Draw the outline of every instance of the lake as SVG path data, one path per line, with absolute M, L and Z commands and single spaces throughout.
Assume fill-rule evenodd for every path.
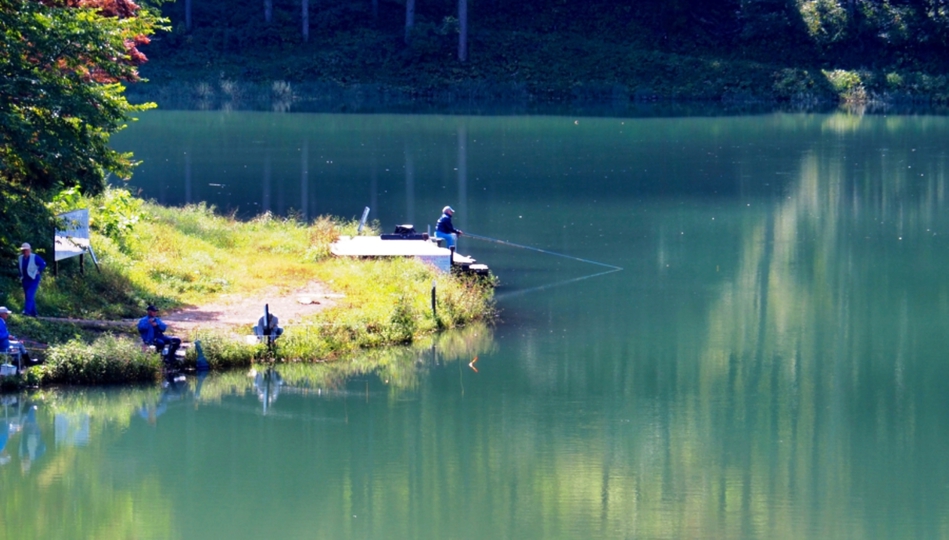
M 498 279 L 499 324 L 445 333 L 414 348 L 375 352 L 331 365 L 278 366 L 274 372 L 223 373 L 166 386 L 71 390 L 4 396 L 0 437 L 0 538 L 385 538 L 888 539 L 949 537 L 949 331 L 949 117 L 779 113 L 748 116 L 633 118 L 540 116 L 360 115 L 152 111 L 112 140 L 143 161 L 129 187 L 166 205 L 205 202 L 244 219 L 265 211 L 307 219 L 326 214 L 358 219 L 365 206 L 384 232 L 407 222 L 424 232 L 447 204 L 456 209 L 455 226 L 491 240 L 461 237 L 459 251 L 488 264 Z

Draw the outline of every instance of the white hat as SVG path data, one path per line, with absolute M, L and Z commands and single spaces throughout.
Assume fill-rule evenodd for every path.
M 20 250 L 26 250 L 31 249 L 31 245 L 28 243 L 23 243 L 20 248 Z
M 0 306 L 0 314 L 11 314 L 12 312 L 4 306 Z
M 449 206 L 447 206 L 443 208 L 443 213 L 452 213 L 455 211 Z

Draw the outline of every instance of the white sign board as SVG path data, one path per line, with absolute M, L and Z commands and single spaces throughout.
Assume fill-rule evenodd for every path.
M 58 261 L 84 254 L 90 247 L 89 216 L 88 209 L 73 211 L 58 215 L 60 222 L 55 233 L 54 241 L 55 253 L 55 260 Z

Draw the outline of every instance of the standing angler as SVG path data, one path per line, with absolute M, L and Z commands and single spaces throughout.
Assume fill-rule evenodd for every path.
M 31 251 L 31 245 L 28 243 L 23 243 L 20 248 L 21 254 L 18 258 L 18 267 L 19 275 L 24 291 L 25 298 L 23 314 L 27 316 L 36 317 L 37 313 L 35 299 L 36 293 L 40 283 L 42 273 L 46 267 L 46 263 L 42 258 Z

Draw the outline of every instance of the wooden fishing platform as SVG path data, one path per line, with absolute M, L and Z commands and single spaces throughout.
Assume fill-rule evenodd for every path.
M 458 254 L 451 250 L 440 246 L 434 238 L 415 238 L 424 235 L 414 235 L 396 238 L 392 234 L 383 236 L 359 236 L 353 237 L 343 236 L 336 242 L 330 245 L 330 250 L 333 255 L 347 257 L 413 257 L 433 266 L 443 272 L 449 272 L 454 269 L 478 275 L 489 275 L 489 270 L 486 265 L 477 263 L 475 259 Z

